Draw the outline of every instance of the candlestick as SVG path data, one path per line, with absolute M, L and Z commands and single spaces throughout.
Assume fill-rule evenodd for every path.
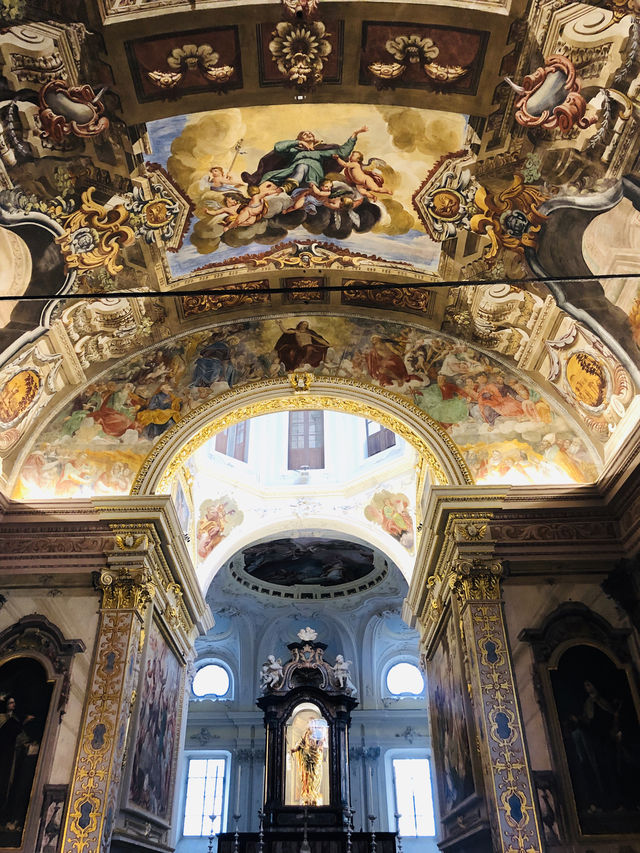
M 241 774 L 242 766 L 238 763 L 237 780 L 236 797 L 234 814 L 240 814 L 240 803 L 241 781 Z
M 394 815 L 396 826 L 397 837 L 396 842 L 396 849 L 397 853 L 403 853 L 401 836 L 400 831 L 400 819 L 402 816 L 399 812 L 395 812 Z

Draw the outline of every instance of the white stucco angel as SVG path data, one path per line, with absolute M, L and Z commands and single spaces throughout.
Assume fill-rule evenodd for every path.
M 263 691 L 272 688 L 277 688 L 283 680 L 283 670 L 281 658 L 276 659 L 274 655 L 269 654 L 267 660 L 262 666 L 260 672 L 260 687 Z
M 339 688 L 345 691 L 348 695 L 353 696 L 357 693 L 357 689 L 351 679 L 350 674 L 350 668 L 352 661 L 345 661 L 343 655 L 339 654 L 336 657 L 336 661 L 333 667 L 333 672 L 335 680 Z

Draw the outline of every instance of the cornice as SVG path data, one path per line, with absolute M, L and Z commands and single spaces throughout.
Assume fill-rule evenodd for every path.
M 152 569 L 161 589 L 158 601 L 166 611 L 171 610 L 177 619 L 180 611 L 186 626 L 190 623 L 202 634 L 213 625 L 212 616 L 200 590 L 171 497 L 153 496 L 102 498 L 87 501 L 67 500 L 45 501 L 28 504 L 10 503 L 0 528 L 0 575 L 5 586 L 9 578 L 33 577 L 38 569 L 43 573 L 52 572 L 55 576 L 77 574 L 88 580 L 90 571 L 100 572 L 115 566 L 144 565 Z M 130 547 L 126 537 L 133 534 Z

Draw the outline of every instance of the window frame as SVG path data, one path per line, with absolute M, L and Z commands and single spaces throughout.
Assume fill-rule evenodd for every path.
M 387 450 L 397 446 L 396 435 L 393 431 L 376 421 L 365 418 L 365 458 L 369 459 Z M 370 424 L 379 428 L 374 431 L 370 431 Z M 374 449 L 375 444 L 382 445 Z
M 214 450 L 227 458 L 246 464 L 248 463 L 250 432 L 250 419 L 246 419 L 236 423 L 217 433 L 214 439 Z M 241 442 L 237 441 L 239 431 L 242 431 Z M 229 452 L 229 442 L 232 441 L 232 452 Z M 224 449 L 219 448 L 219 444 L 223 443 L 224 438 Z M 239 455 L 238 451 L 240 448 L 242 452 Z
M 324 411 L 320 409 L 309 410 L 303 409 L 301 410 L 289 410 L 288 415 L 287 446 L 287 471 L 295 471 L 305 468 L 312 470 L 324 470 L 326 465 L 325 454 L 325 424 Z M 321 443 L 313 447 L 309 446 L 312 415 L 319 415 Z M 292 441 L 292 427 L 296 419 L 302 420 L 302 430 L 300 434 L 304 440 L 304 447 L 294 447 Z
M 433 823 L 433 834 L 427 835 L 400 835 L 404 839 L 436 839 L 438 834 L 437 818 L 438 810 L 433 759 L 430 749 L 417 748 L 395 749 L 388 750 L 385 754 L 385 760 L 388 818 L 390 831 L 396 831 L 396 813 L 400 814 L 399 808 L 394 761 L 401 760 L 410 760 L 421 759 L 426 760 L 428 764 L 431 793 L 431 815 Z
M 424 674 L 420 671 L 420 667 L 416 661 L 404 658 L 401 659 L 395 658 L 388 662 L 383 671 L 383 693 L 389 697 L 401 699 L 406 698 L 417 699 L 424 696 L 426 691 L 426 680 Z M 417 669 L 422 679 L 422 688 L 417 694 L 409 691 L 402 691 L 398 693 L 392 692 L 388 684 L 388 678 L 389 674 L 394 667 L 404 664 L 407 664 Z
M 187 796 L 189 784 L 189 770 L 191 761 L 200 760 L 213 760 L 220 759 L 224 760 L 223 784 L 220 820 L 220 827 L 216 833 L 225 832 L 228 826 L 229 808 L 229 798 L 232 768 L 232 756 L 229 750 L 189 750 L 184 753 L 185 761 L 183 767 L 184 779 L 182 789 L 182 795 L 180 815 L 180 838 L 189 839 L 208 838 L 211 832 L 211 826 L 208 832 L 199 835 L 185 834 L 185 824 L 187 817 Z M 201 825 L 205 816 L 203 810 L 201 818 Z
M 425 674 L 421 672 L 423 683 L 423 688 L 421 692 L 417 694 L 406 692 L 395 694 L 390 691 L 387 684 L 387 677 L 390 670 L 398 664 L 407 663 L 415 666 L 420 669 L 418 661 L 415 657 L 406 654 L 401 656 L 395 655 L 386 660 L 380 670 L 381 680 L 381 697 L 396 700 L 421 700 L 425 699 L 427 690 L 427 683 Z
M 191 698 L 196 701 L 229 701 L 235 699 L 235 681 L 233 672 L 229 665 L 224 661 L 218 658 L 208 658 L 197 661 L 196 666 L 196 670 L 190 688 Z M 201 695 L 196 694 L 193 688 L 196 675 L 204 668 L 211 665 L 220 667 L 226 671 L 229 681 L 229 686 L 225 694 L 221 695 L 212 693 L 208 693 Z

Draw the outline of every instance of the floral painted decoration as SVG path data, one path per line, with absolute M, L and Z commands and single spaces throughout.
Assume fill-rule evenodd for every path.
M 397 61 L 392 63 L 376 62 L 369 64 L 368 69 L 377 80 L 379 85 L 389 85 L 392 81 L 400 79 L 409 65 L 420 64 L 425 75 L 432 80 L 440 84 L 446 84 L 454 82 L 467 74 L 470 68 L 457 65 L 444 65 L 434 61 L 439 54 L 439 49 L 432 39 L 414 33 L 408 35 L 402 34 L 386 42 L 385 49 Z
M 213 83 L 222 84 L 231 79 L 235 70 L 233 66 L 226 65 L 218 66 L 220 57 L 210 44 L 185 44 L 180 47 L 173 48 L 168 55 L 166 60 L 169 70 L 156 69 L 146 73 L 149 80 L 159 88 L 170 89 L 174 88 L 181 83 L 186 73 L 191 72 L 196 72 Z

